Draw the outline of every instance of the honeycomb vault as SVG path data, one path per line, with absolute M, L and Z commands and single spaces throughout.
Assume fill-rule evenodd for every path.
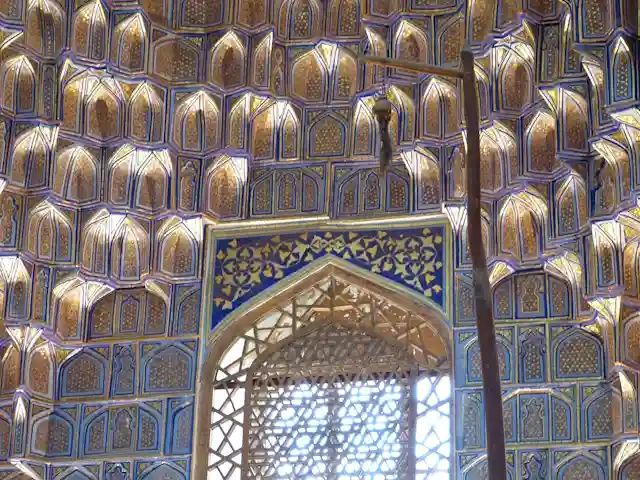
M 294 478 L 303 467 L 318 478 L 356 477 L 354 460 L 366 449 L 391 456 L 366 468 L 392 479 L 398 471 L 471 480 L 485 476 L 483 399 L 466 234 L 464 123 L 460 83 L 358 63 L 358 54 L 386 56 L 457 68 L 461 46 L 467 40 L 475 52 L 481 126 L 483 232 L 490 268 L 502 382 L 508 468 L 512 479 L 638 479 L 638 372 L 640 368 L 640 207 L 640 123 L 638 71 L 637 0 L 73 0 L 0 0 L 0 313 L 7 331 L 0 340 L 0 478 L 126 480 L 239 478 Z M 232 446 L 239 458 L 211 446 L 219 426 L 227 442 L 231 434 L 211 416 L 218 402 L 240 390 L 217 377 L 223 357 L 253 326 L 286 307 L 306 329 L 267 342 L 274 351 L 246 347 L 239 359 L 253 352 L 241 404 L 229 399 L 236 413 L 256 401 L 261 406 L 235 423 L 243 437 Z M 360 413 L 325 417 L 317 432 L 364 425 L 362 413 L 394 408 L 386 441 L 372 441 L 377 423 L 365 429 L 370 438 L 343 452 L 327 445 L 316 465 L 308 464 L 323 441 L 304 442 L 286 420 L 283 405 L 309 393 L 320 409 L 326 393 L 337 407 Z M 305 301 L 301 293 L 336 278 L 353 288 L 350 294 L 325 292 L 326 298 L 342 298 L 341 309 L 314 306 L 318 324 L 293 312 Z M 379 134 L 371 107 L 381 92 L 393 103 L 389 130 L 395 152 L 386 172 L 378 170 Z M 308 372 L 296 371 L 286 358 L 318 354 L 326 343 L 337 346 Z M 268 464 L 269 444 L 284 439 L 299 446 L 281 455 L 283 468 Z M 450 422 L 450 429 L 424 435 L 420 414 Z M 210 449 L 228 463 L 216 471 Z M 352 360 L 358 371 L 336 376 Z M 382 372 L 387 383 L 370 395 Z M 439 394 L 416 397 L 421 387 Z

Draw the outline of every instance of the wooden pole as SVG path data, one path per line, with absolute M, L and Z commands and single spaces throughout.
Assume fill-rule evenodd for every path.
M 476 320 L 481 357 L 483 378 L 485 423 L 488 463 L 489 480 L 506 480 L 506 465 L 502 402 L 495 329 L 492 311 L 491 291 L 482 234 L 480 194 L 480 145 L 478 99 L 473 53 L 466 44 L 461 53 L 462 71 L 420 64 L 413 62 L 370 56 L 360 56 L 359 61 L 417 72 L 456 78 L 462 78 L 467 136 L 466 154 L 467 200 L 467 238 L 472 260 L 475 295 Z
M 463 99 L 467 133 L 466 142 L 467 222 L 467 237 L 472 261 L 475 298 L 476 321 L 482 365 L 486 435 L 489 480 L 506 480 L 506 468 L 502 400 L 494 321 L 492 313 L 491 291 L 485 251 L 482 238 L 481 210 L 479 113 L 474 64 L 474 55 L 466 44 L 461 53 L 463 80 Z
M 392 59 L 384 57 L 370 56 L 359 56 L 359 62 L 369 63 L 393 68 L 397 68 L 417 73 L 422 73 L 443 76 L 453 78 L 462 78 L 462 71 L 457 70 L 428 65 L 402 60 Z

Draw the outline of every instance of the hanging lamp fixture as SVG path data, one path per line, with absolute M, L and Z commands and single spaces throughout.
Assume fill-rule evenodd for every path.
M 381 144 L 379 157 L 380 165 L 380 169 L 384 174 L 391 163 L 393 152 L 391 138 L 389 132 L 389 124 L 391 120 L 392 106 L 385 92 L 377 98 L 373 106 L 372 110 L 377 120 L 379 128 Z

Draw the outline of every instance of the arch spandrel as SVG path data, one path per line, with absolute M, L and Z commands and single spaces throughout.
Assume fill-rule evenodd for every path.
M 294 278 L 282 280 L 244 304 L 229 315 L 216 326 L 208 343 L 206 355 L 208 359 L 222 342 L 229 341 L 228 336 L 242 330 L 247 318 L 262 318 L 279 305 L 294 301 L 297 298 L 304 298 L 303 292 L 307 292 L 333 278 L 346 288 L 335 290 L 343 302 L 324 305 L 316 305 L 315 313 L 326 317 L 334 315 L 347 324 L 355 321 L 352 315 L 357 313 L 353 303 L 346 301 L 349 286 L 360 289 L 363 295 L 368 295 L 369 299 L 380 298 L 385 300 L 385 309 L 394 310 L 393 314 L 397 316 L 409 314 L 407 325 L 416 325 L 416 319 L 424 319 L 422 323 L 418 321 L 418 325 L 429 324 L 429 330 L 442 339 L 446 348 L 438 349 L 438 359 L 449 358 L 449 341 L 450 335 L 448 323 L 442 310 L 430 300 L 362 269 L 355 267 L 340 259 L 332 257 L 319 260 L 307 267 Z M 415 320 L 408 312 L 413 312 L 416 316 Z
M 433 303 L 436 307 L 446 311 L 448 296 L 444 289 L 447 275 L 448 250 L 446 239 L 450 237 L 448 228 L 442 225 L 430 225 L 430 227 L 390 231 L 354 230 L 339 232 L 325 230 L 247 238 L 219 239 L 215 241 L 215 262 L 212 266 L 216 280 L 213 287 L 211 326 L 216 327 L 223 318 L 252 296 L 257 295 L 283 278 L 289 279 L 295 273 L 301 274 L 324 263 L 314 263 L 320 259 L 330 262 L 344 262 L 391 281 L 390 285 L 397 284 L 407 288 L 414 295 Z M 244 275 L 248 266 L 252 267 L 252 275 Z

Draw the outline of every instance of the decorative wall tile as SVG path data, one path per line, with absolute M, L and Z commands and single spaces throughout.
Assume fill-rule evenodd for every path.
M 640 214 L 638 210 L 640 118 L 636 5 L 634 1 L 487 1 L 206 1 L 78 2 L 5 0 L 0 7 L 0 317 L 10 334 L 0 341 L 0 476 L 21 477 L 15 462 L 43 480 L 189 479 L 199 451 L 192 431 L 199 388 L 198 369 L 209 351 L 203 342 L 230 313 L 312 263 L 331 254 L 430 302 L 447 315 L 451 329 L 456 477 L 466 480 L 486 476 L 483 404 L 472 269 L 464 213 L 466 186 L 465 134 L 460 82 L 358 62 L 360 53 L 456 67 L 465 37 L 474 48 L 481 132 L 482 237 L 488 258 L 503 391 L 508 475 L 512 479 L 632 478 L 639 458 L 622 444 L 638 430 L 638 380 L 640 336 L 634 317 L 640 295 Z M 381 93 L 392 103 L 388 131 L 394 153 L 386 172 L 379 169 L 380 129 L 372 107 Z M 317 222 L 310 228 L 265 226 L 283 220 Z M 451 220 L 450 234 L 441 217 L 422 223 L 425 217 L 445 212 Z M 411 227 L 381 226 L 395 217 L 411 222 Z M 218 231 L 239 226 L 240 234 Z M 374 226 L 354 228 L 361 219 Z M 214 236 L 216 248 L 203 247 Z
M 242 300 L 258 293 L 273 285 L 280 279 L 326 255 L 335 255 L 356 265 L 404 285 L 426 297 L 440 306 L 445 307 L 443 287 L 445 256 L 443 246 L 445 227 L 433 226 L 426 229 L 398 231 L 353 231 L 346 233 L 322 231 L 254 238 L 220 239 L 216 241 L 214 301 L 216 307 L 213 314 L 212 327 L 240 304 Z M 249 266 L 256 272 L 247 276 L 246 271 Z M 411 262 L 412 266 L 408 267 L 406 262 Z

